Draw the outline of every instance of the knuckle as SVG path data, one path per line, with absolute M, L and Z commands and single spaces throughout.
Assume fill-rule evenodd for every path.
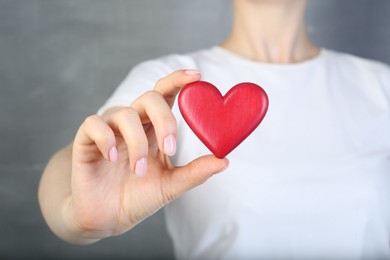
M 166 193 L 165 195 L 164 193 L 163 200 L 163 204 L 165 205 L 171 202 L 176 199 L 176 195 L 175 195 L 172 193 Z
M 169 85 L 170 80 L 171 80 L 169 75 L 165 77 L 158 80 L 155 86 L 154 91 L 158 92 L 159 94 L 164 95 L 165 93 L 165 86 Z
M 161 86 L 159 85 L 164 85 L 165 81 L 166 81 L 167 77 L 162 77 L 164 78 L 160 78 L 156 83 L 156 87 Z
M 138 117 L 138 113 L 132 108 L 130 107 L 126 107 L 116 112 L 116 118 L 119 120 L 126 120 L 133 117 Z
M 98 115 L 94 114 L 96 115 L 91 115 L 86 118 L 85 117 L 84 124 L 88 126 L 90 125 L 93 125 L 99 122 L 101 119 Z
M 175 192 L 175 188 L 169 182 L 170 186 L 169 184 L 166 188 L 162 187 L 161 188 L 161 195 L 164 206 L 165 205 L 171 202 L 177 198 L 178 196 L 177 192 Z
M 92 115 L 87 117 L 84 121 L 84 127 L 86 131 L 90 137 L 95 143 L 99 143 L 101 144 L 106 142 L 112 139 L 112 134 L 111 130 L 101 118 L 100 116 L 96 115 Z
M 161 97 L 161 93 L 155 90 L 150 90 L 144 93 L 144 98 L 147 99 L 154 99 L 159 98 Z

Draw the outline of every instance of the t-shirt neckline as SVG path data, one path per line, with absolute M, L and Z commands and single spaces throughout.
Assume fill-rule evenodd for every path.
M 301 62 L 285 64 L 275 63 L 269 63 L 252 60 L 228 50 L 222 46 L 216 45 L 211 49 L 220 55 L 224 56 L 224 58 L 233 61 L 252 66 L 262 67 L 263 69 L 267 68 L 272 69 L 293 69 L 304 68 L 308 66 L 311 66 L 324 60 L 326 55 L 326 49 L 320 48 L 319 54 L 309 59 L 305 60 Z

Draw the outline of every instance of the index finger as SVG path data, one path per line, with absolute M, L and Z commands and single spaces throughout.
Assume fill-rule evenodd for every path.
M 201 75 L 199 71 L 191 69 L 185 70 L 178 70 L 159 80 L 156 84 L 154 90 L 162 94 L 169 106 L 172 107 L 176 96 L 182 88 L 187 84 L 200 80 Z

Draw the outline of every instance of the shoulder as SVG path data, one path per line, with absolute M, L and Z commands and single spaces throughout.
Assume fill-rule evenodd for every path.
M 331 65 L 340 69 L 344 71 L 355 72 L 359 72 L 359 74 L 354 76 L 360 76 L 358 75 L 366 76 L 364 75 L 371 76 L 390 76 L 390 66 L 387 64 L 376 60 L 360 57 L 352 54 L 340 52 L 329 50 L 324 50 L 326 54 Z
M 334 75 L 339 78 L 342 78 L 351 85 L 366 91 L 367 94 L 373 95 L 376 93 L 385 98 L 389 104 L 390 102 L 390 67 L 389 65 L 379 61 L 365 58 L 346 53 L 326 50 L 326 54 L 328 58 L 328 70 L 334 72 L 330 75 Z

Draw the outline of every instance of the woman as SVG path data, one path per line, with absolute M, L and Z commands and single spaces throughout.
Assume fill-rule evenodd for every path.
M 390 207 L 389 198 L 390 146 L 389 129 L 390 122 L 389 101 L 390 69 L 383 64 L 319 48 L 312 43 L 306 34 L 304 20 L 305 0 L 234 0 L 234 20 L 231 33 L 222 45 L 185 55 L 173 55 L 143 63 L 136 67 L 96 115 L 88 117 L 82 124 L 72 144 L 58 152 L 50 161 L 42 177 L 39 192 L 40 205 L 47 223 L 60 238 L 73 243 L 91 243 L 106 237 L 122 234 L 165 205 L 167 224 L 178 258 L 319 258 L 390 258 Z M 209 153 L 183 122 L 175 102 L 175 97 L 184 85 L 201 79 L 219 86 L 222 94 L 238 82 L 249 81 L 261 85 L 268 93 L 270 104 L 268 114 L 260 127 L 229 156 L 230 166 L 227 159 L 217 159 Z M 211 176 L 224 170 L 225 172 L 208 180 Z

